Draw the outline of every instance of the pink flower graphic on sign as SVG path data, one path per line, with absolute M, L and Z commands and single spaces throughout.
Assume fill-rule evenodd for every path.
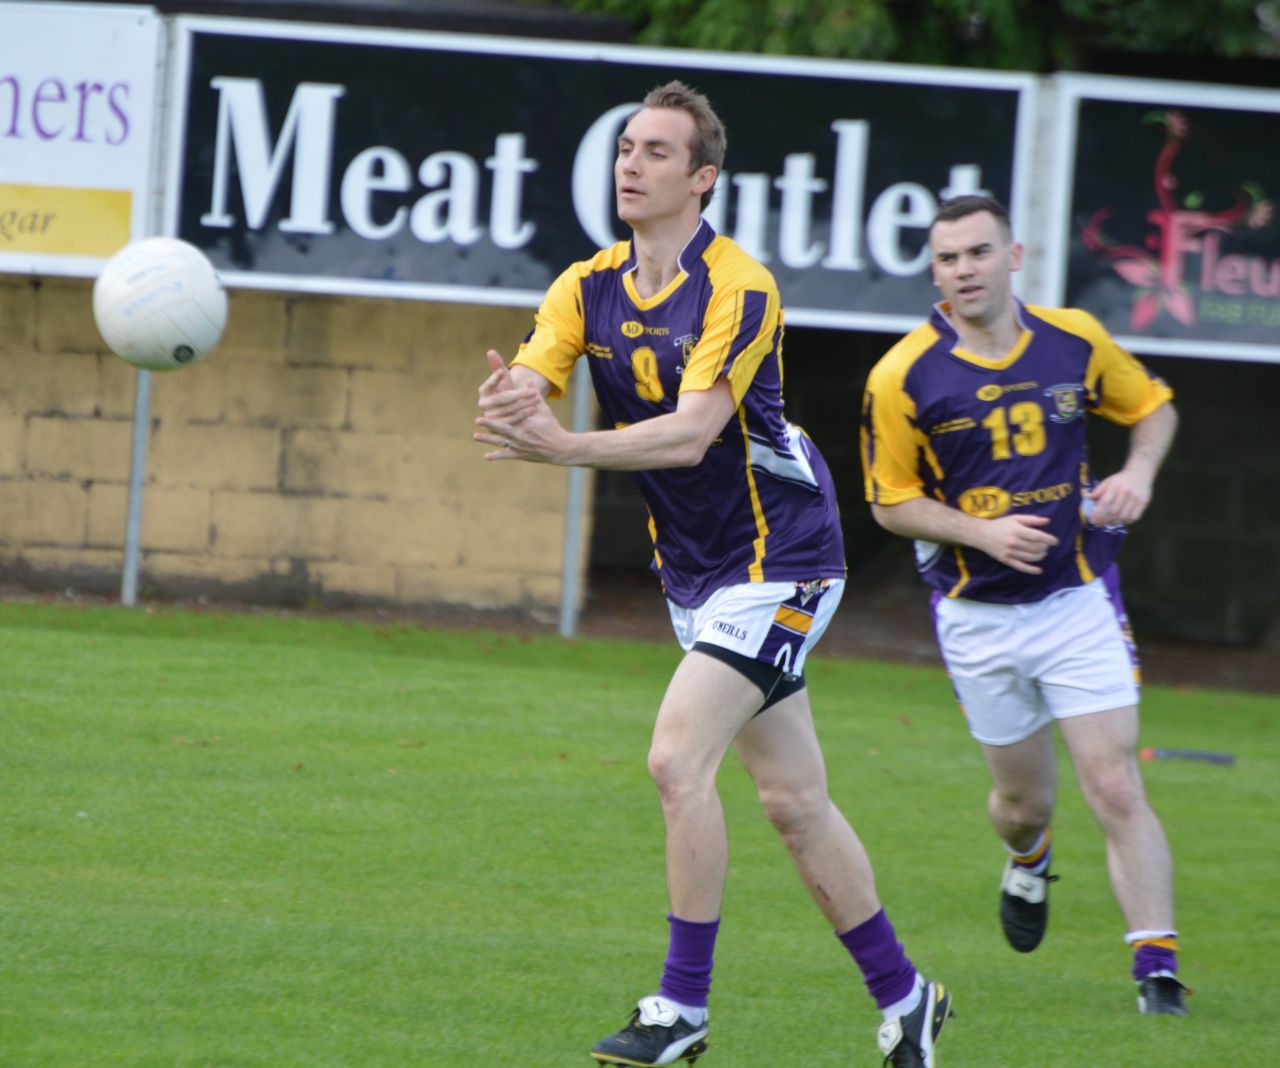
M 1145 330 L 1164 312 L 1188 327 L 1197 322 L 1196 306 L 1190 289 L 1183 276 L 1184 254 L 1201 251 L 1206 234 L 1229 233 L 1242 227 L 1257 230 L 1269 225 L 1274 216 L 1274 206 L 1254 183 L 1243 183 L 1236 192 L 1233 205 L 1218 211 L 1203 211 L 1204 195 L 1196 190 L 1184 196 L 1180 206 L 1174 199 L 1180 184 L 1172 165 L 1190 137 L 1191 127 L 1185 115 L 1176 109 L 1149 113 L 1143 121 L 1161 123 L 1165 128 L 1165 141 L 1154 167 L 1154 185 L 1159 207 L 1146 216 L 1156 229 L 1147 239 L 1147 247 L 1117 244 L 1107 236 L 1102 227 L 1112 213 L 1108 208 L 1096 211 L 1080 235 L 1086 247 L 1107 259 L 1117 274 L 1136 289 L 1129 327 L 1135 331 Z

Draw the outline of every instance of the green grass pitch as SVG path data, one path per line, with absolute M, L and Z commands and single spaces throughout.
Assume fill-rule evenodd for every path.
M 660 810 L 644 764 L 652 716 L 678 653 L 672 645 L 436 630 L 325 619 L 0 603 L 0 1064 L 8 1068 L 318 1068 L 590 1065 L 589 1044 L 622 1023 L 636 998 L 656 987 L 666 939 Z M 939 1068 L 1105 1068 L 1280 1064 L 1280 1036 L 1265 1007 L 1275 980 L 1280 913 L 1275 824 L 1280 798 L 1280 698 L 1152 687 L 1145 696 L 1142 745 L 1234 751 L 1235 767 L 1159 761 L 1143 767 L 1174 850 L 1185 980 L 1196 989 L 1188 1019 L 1138 1017 L 1123 926 L 1105 879 L 1102 839 L 1067 770 L 1054 830 L 1058 872 L 1050 934 L 1038 952 L 1024 957 L 1005 948 L 995 914 L 1002 853 L 985 820 L 986 773 L 938 669 L 816 658 L 808 672 L 834 796 L 868 844 L 887 911 L 918 967 L 952 985 L 958 1014 L 940 1044 Z M 879 1065 L 873 1037 L 879 1018 L 853 967 L 800 884 L 732 756 L 719 777 L 731 833 L 731 865 L 713 990 L 710 1068 L 844 1068 Z

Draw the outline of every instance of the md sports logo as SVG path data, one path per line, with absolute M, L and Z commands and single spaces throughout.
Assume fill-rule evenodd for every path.
M 1011 500 L 1009 492 L 999 487 L 991 486 L 969 488 L 960 497 L 958 503 L 961 510 L 971 516 L 984 519 L 995 518 L 1004 514 L 1009 510 Z
M 973 487 L 961 494 L 957 502 L 960 509 L 967 514 L 982 519 L 998 518 L 1014 508 L 1025 508 L 1030 506 L 1050 504 L 1070 498 L 1075 494 L 1073 483 L 1065 482 L 1024 490 L 1009 491 L 997 486 Z

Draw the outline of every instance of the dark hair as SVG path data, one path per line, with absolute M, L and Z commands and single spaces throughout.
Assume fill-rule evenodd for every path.
M 718 172 L 722 169 L 727 143 L 724 126 L 705 95 L 689 87 L 679 80 L 673 80 L 650 91 L 642 101 L 643 108 L 666 108 L 684 111 L 693 119 L 695 130 L 689 144 L 691 159 L 691 173 L 707 165 L 714 166 Z M 714 186 L 702 195 L 701 206 L 704 210 L 714 194 Z
M 969 194 L 959 196 L 943 201 L 938 208 L 930 228 L 940 222 L 952 222 L 977 213 L 986 212 L 992 215 L 1008 237 L 1013 237 L 1008 209 L 1001 202 L 992 197 Z

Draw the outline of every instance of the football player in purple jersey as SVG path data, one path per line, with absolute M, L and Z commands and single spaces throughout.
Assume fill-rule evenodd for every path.
M 1029 953 L 1045 934 L 1052 863 L 1050 823 L 1057 791 L 1054 722 L 1070 754 L 1083 794 L 1105 833 L 1110 881 L 1128 929 L 1140 1012 L 1183 1015 L 1185 987 L 1177 980 L 1171 857 L 1163 830 L 1146 797 L 1137 761 L 1138 663 L 1119 592 L 1116 558 L 1127 526 L 1143 516 L 1177 423 L 1169 388 L 1114 342 L 1100 324 L 1084 310 L 1026 306 L 1013 295 L 1011 276 L 1023 262 L 1003 205 L 985 196 L 961 196 L 942 204 L 929 231 L 933 276 L 943 298 L 928 321 L 902 339 L 871 370 L 864 397 L 861 439 L 867 498 L 880 525 L 916 541 L 917 568 L 932 593 L 939 645 L 971 732 L 981 746 L 993 780 L 988 814 L 1007 851 L 1000 898 L 1002 928 L 1013 949 Z M 1091 412 L 1130 429 L 1129 450 L 1122 469 L 1096 482 L 1090 472 L 1084 419 Z
M 811 440 L 783 417 L 781 359 L 782 311 L 776 284 L 769 271 L 702 219 L 724 158 L 725 131 L 705 97 L 676 81 L 651 91 L 620 134 L 614 171 L 617 212 L 634 236 L 568 268 L 553 284 L 510 368 L 491 350 L 489 375 L 480 388 L 477 441 L 492 447 L 485 457 L 632 471 L 650 512 L 655 571 L 662 583 L 676 635 L 685 653 L 659 706 L 648 761 L 665 817 L 669 942 L 658 989 L 641 1000 L 624 1028 L 596 1042 L 591 1055 L 602 1064 L 646 1066 L 696 1060 L 707 1047 L 707 1005 L 728 857 L 725 818 L 714 780 L 730 747 L 735 748 L 815 901 L 860 969 L 867 988 L 885 1016 L 876 1040 L 894 1066 L 931 1066 L 935 1039 L 951 1009 L 944 985 L 919 977 L 879 903 L 870 862 L 858 837 L 830 799 L 803 674 L 804 658 L 826 628 L 845 584 L 843 544 L 831 475 Z M 607 429 L 573 434 L 559 425 L 544 398 L 561 392 L 577 359 L 586 359 Z

